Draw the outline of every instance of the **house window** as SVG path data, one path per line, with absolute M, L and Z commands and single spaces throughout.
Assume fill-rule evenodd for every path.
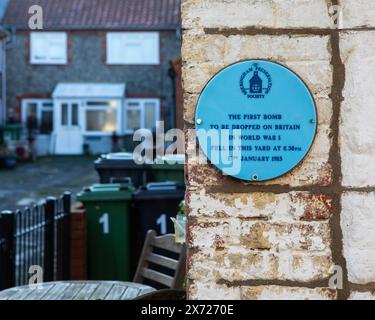
M 159 33 L 155 32 L 111 32 L 107 34 L 107 64 L 131 64 L 152 65 L 160 63 L 160 54 Z
M 88 101 L 86 104 L 85 114 L 86 112 L 86 131 L 90 133 L 111 133 L 117 131 L 117 109 L 118 105 L 117 101 Z
M 125 130 L 127 133 L 131 133 L 139 129 L 143 128 L 153 130 L 156 128 L 156 122 L 160 120 L 160 99 L 128 99 L 126 100 L 124 116 Z
M 150 129 L 156 128 L 156 121 L 160 120 L 159 119 L 158 109 L 159 110 L 157 102 L 145 102 L 144 105 L 144 127 Z
M 22 119 L 24 124 L 29 131 L 35 130 L 42 134 L 50 134 L 53 130 L 53 104 L 52 100 L 44 99 L 24 99 L 22 102 Z
M 127 117 L 126 122 L 126 126 L 127 130 L 132 131 L 136 130 L 142 127 L 142 112 L 141 103 L 139 102 L 130 102 L 127 104 L 126 111 L 126 115 Z
M 79 124 L 79 105 L 77 104 L 72 104 L 71 109 L 72 107 L 72 117 L 71 122 L 72 120 L 72 126 L 78 126 Z
M 50 134 L 53 130 L 53 108 L 45 107 L 47 108 L 43 108 L 41 112 L 40 125 L 40 133 L 43 134 Z
M 32 32 L 30 35 L 30 64 L 67 64 L 67 34 L 64 32 Z
M 61 110 L 62 114 L 61 115 L 61 125 L 63 126 L 67 126 L 68 124 L 68 104 L 64 103 L 63 105 L 62 103 Z

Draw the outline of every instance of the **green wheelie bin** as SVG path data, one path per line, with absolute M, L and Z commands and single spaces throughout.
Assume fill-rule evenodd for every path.
M 168 155 L 154 161 L 154 163 L 150 165 L 152 179 L 147 182 L 174 182 L 180 185 L 185 185 L 184 166 L 185 155 Z
M 3 135 L 3 139 L 6 141 L 17 141 L 21 140 L 22 126 L 23 125 L 15 124 L 9 124 L 0 127 L 0 133 L 1 131 Z
M 89 280 L 113 280 L 130 281 L 129 221 L 131 198 L 132 200 L 133 186 L 130 184 L 98 184 L 85 189 L 77 195 L 77 200 L 83 203 L 87 211 L 88 239 L 88 272 Z

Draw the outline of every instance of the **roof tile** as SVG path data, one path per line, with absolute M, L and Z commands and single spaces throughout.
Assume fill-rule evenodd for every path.
M 172 29 L 177 28 L 180 24 L 180 8 L 181 0 L 10 0 L 9 4 L 2 21 L 3 25 L 14 26 L 20 29 L 27 29 L 29 17 L 28 10 L 33 5 L 39 5 L 43 8 L 44 26 L 45 29 Z

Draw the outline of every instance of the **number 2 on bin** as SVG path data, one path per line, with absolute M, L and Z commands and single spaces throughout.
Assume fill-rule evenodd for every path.
M 103 233 L 105 234 L 109 234 L 109 217 L 108 213 L 105 213 L 100 217 L 99 222 L 99 223 L 103 225 Z
M 162 214 L 156 221 L 157 225 L 160 225 L 160 233 L 163 235 L 167 233 L 167 216 L 166 214 Z

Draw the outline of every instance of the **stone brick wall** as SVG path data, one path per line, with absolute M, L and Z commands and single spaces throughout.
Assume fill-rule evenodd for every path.
M 210 78 L 223 67 L 242 59 L 270 59 L 284 64 L 301 76 L 311 90 L 317 103 L 319 121 L 317 136 L 312 149 L 304 161 L 289 174 L 269 182 L 252 184 L 225 176 L 210 164 L 201 164 L 193 156 L 186 166 L 188 218 L 188 290 L 190 299 L 375 299 L 375 99 L 373 94 L 375 85 L 375 1 L 369 0 L 184 0 L 182 6 L 183 28 L 183 62 L 184 116 L 188 151 L 195 148 L 194 123 L 195 106 L 201 90 Z M 342 269 L 342 285 L 332 286 L 332 275 L 340 279 Z M 333 21 L 337 15 L 339 29 Z

